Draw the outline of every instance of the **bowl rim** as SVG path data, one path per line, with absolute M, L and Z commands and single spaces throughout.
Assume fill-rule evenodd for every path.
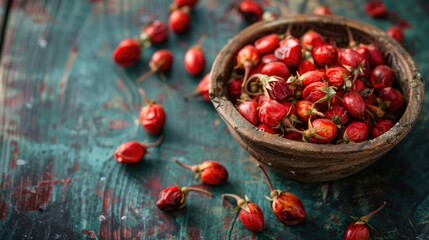
M 340 153 L 344 154 L 361 152 L 363 150 L 368 150 L 373 153 L 377 153 L 379 149 L 391 148 L 402 140 L 409 133 L 416 122 L 423 106 L 425 96 L 423 79 L 419 70 L 416 64 L 407 50 L 383 31 L 377 27 L 361 22 L 338 16 L 322 16 L 310 14 L 298 14 L 271 21 L 264 21 L 258 22 L 246 28 L 239 33 L 226 44 L 216 57 L 211 70 L 211 78 L 209 91 L 211 100 L 215 108 L 226 124 L 233 129 L 242 137 L 255 140 L 264 139 L 265 146 L 275 149 L 294 150 L 300 149 L 303 155 L 313 155 L 316 153 Z M 268 28 L 282 27 L 294 23 L 299 23 L 330 24 L 339 25 L 360 31 L 381 38 L 397 50 L 400 57 L 399 61 L 405 66 L 406 76 L 412 76 L 412 78 L 404 80 L 408 86 L 408 99 L 405 111 L 397 123 L 386 133 L 376 138 L 359 143 L 347 144 L 320 144 L 303 142 L 286 139 L 278 136 L 260 131 L 241 116 L 231 101 L 219 91 L 215 90 L 218 88 L 218 82 L 222 80 L 231 68 L 230 63 L 235 60 L 235 55 L 239 48 L 251 43 L 250 39 L 245 45 L 238 41 L 244 36 L 256 38 L 264 33 L 268 34 Z

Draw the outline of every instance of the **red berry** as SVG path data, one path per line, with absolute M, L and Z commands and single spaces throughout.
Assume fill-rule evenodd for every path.
M 344 107 L 351 116 L 357 119 L 363 119 L 366 113 L 366 106 L 365 102 L 363 98 L 359 93 L 353 92 L 349 92 L 343 96 L 343 105 Z
M 332 106 L 331 108 L 324 112 L 324 114 L 325 118 L 329 119 L 333 122 L 338 126 L 346 126 L 348 123 L 350 118 L 347 112 L 343 107 L 339 106 Z
M 238 196 L 233 194 L 222 194 L 222 198 L 229 197 L 231 197 L 235 199 L 239 208 L 239 218 L 245 228 L 252 232 L 260 232 L 264 230 L 264 216 L 262 211 L 259 207 L 259 206 L 249 200 L 247 196 L 245 196 L 245 200 L 244 200 Z
M 259 168 L 261 169 L 267 180 L 271 193 L 270 192 L 271 197 L 270 202 L 271 200 L 271 206 L 274 213 L 280 222 L 286 225 L 296 225 L 300 223 L 304 220 L 306 216 L 306 212 L 304 206 L 299 198 L 295 195 L 291 193 L 282 191 L 274 188 L 268 175 L 264 168 L 258 164 Z
M 392 128 L 395 124 L 396 123 L 389 119 L 383 119 L 379 120 L 372 130 L 372 137 L 375 138 L 379 137 L 380 136 L 385 133 Z
M 404 34 L 402 28 L 401 28 L 397 26 L 392 26 L 394 27 L 389 28 L 387 32 L 388 35 L 399 42 L 399 43 L 403 44 L 404 42 Z
M 240 98 L 240 97 L 242 93 L 242 87 L 241 87 L 243 80 L 240 78 L 238 78 L 233 80 L 228 83 L 228 92 L 232 100 L 236 100 L 236 99 Z
M 163 138 L 161 136 L 156 142 L 148 144 L 144 144 L 139 142 L 133 141 L 127 142 L 120 145 L 116 150 L 114 156 L 117 162 L 119 163 L 130 164 L 134 164 L 139 162 L 143 159 L 147 152 L 147 148 L 151 147 L 155 147 L 157 146 L 162 142 Z
M 182 33 L 189 29 L 191 18 L 189 14 L 189 8 L 185 7 L 183 8 L 179 8 L 175 10 L 170 14 L 169 19 L 169 26 L 172 31 L 178 34 Z
M 138 82 L 142 82 L 153 74 L 157 72 L 161 73 L 161 76 L 171 69 L 171 68 L 173 64 L 174 57 L 171 51 L 170 51 L 166 49 L 162 49 L 157 51 L 153 54 L 149 63 L 150 68 L 151 70 L 150 71 L 146 73 L 138 79 Z
M 278 48 L 280 40 L 279 36 L 276 34 L 271 34 L 264 36 L 255 41 L 254 45 L 257 50 L 258 50 L 260 54 L 265 55 L 263 54 L 268 54 L 274 52 L 274 50 Z
M 256 127 L 258 128 L 258 129 L 264 132 L 272 134 L 276 134 L 276 129 L 273 128 L 263 123 L 262 123 Z
M 246 21 L 252 23 L 261 20 L 264 11 L 261 5 L 260 5 L 256 2 L 252 0 L 244 0 L 240 2 L 238 6 L 238 10 Z
M 343 136 L 343 140 L 347 143 L 352 142 L 357 143 L 362 142 L 367 140 L 368 136 L 368 128 L 366 124 L 365 123 L 356 121 L 357 122 L 352 122 L 345 130 Z
M 280 62 L 272 62 L 264 65 L 261 70 L 261 74 L 267 75 L 270 76 L 276 76 L 280 77 L 284 79 L 288 79 L 290 75 L 289 69 L 288 68 L 284 63 Z
M 283 137 L 287 139 L 297 141 L 301 141 L 302 139 L 302 135 L 299 133 L 294 131 L 290 131 L 286 133 L 285 133 Z
M 314 82 L 304 88 L 302 95 L 303 99 L 304 99 L 313 103 L 318 103 L 327 102 L 334 97 L 336 93 L 334 89 L 330 86 L 327 84 L 323 82 Z
M 141 41 L 148 41 L 153 44 L 159 44 L 165 41 L 168 37 L 168 29 L 167 25 L 163 22 L 158 20 L 152 22 L 144 27 L 140 36 Z
M 302 83 L 303 86 L 307 86 L 313 83 L 318 82 L 323 82 L 326 80 L 326 76 L 325 73 L 318 71 L 308 71 L 300 76 L 299 79 Z
M 350 92 L 355 92 L 359 93 L 365 90 L 366 89 L 365 85 L 363 81 L 359 79 L 356 79 L 354 82 L 354 83 L 350 89 Z
M 156 135 L 157 135 L 161 132 L 165 124 L 166 120 L 166 115 L 163 107 L 153 101 L 149 102 L 146 106 L 141 109 L 140 114 L 140 122 L 142 126 L 145 130 L 151 134 Z
M 260 105 L 258 115 L 260 121 L 265 124 L 271 127 L 277 127 L 286 114 L 287 113 L 285 107 L 281 104 L 274 100 L 268 99 L 270 100 L 265 101 Z
M 288 66 L 291 67 L 298 67 L 302 59 L 302 48 L 298 40 L 294 38 L 287 38 L 281 42 L 280 47 L 275 50 L 274 53 L 276 57 Z
M 333 67 L 326 70 L 326 74 L 328 81 L 329 85 L 336 87 L 341 87 L 350 77 L 350 72 L 346 69 L 342 67 Z
M 371 74 L 370 83 L 372 87 L 376 90 L 380 90 L 387 87 L 391 87 L 393 84 L 395 76 L 393 71 L 389 66 L 385 65 L 380 65 L 376 67 L 375 67 L 372 72 Z
M 345 68 L 350 72 L 356 75 L 363 75 L 365 70 L 365 60 L 363 56 L 356 51 L 351 49 L 346 49 L 342 51 L 341 61 L 341 65 Z
M 249 78 L 247 83 L 245 83 L 245 89 L 246 89 L 249 82 L 250 83 L 254 83 L 259 82 L 262 87 L 263 92 L 267 95 L 268 95 L 274 100 L 278 101 L 282 101 L 286 100 L 292 96 L 293 96 L 293 92 L 292 90 L 284 79 L 280 77 L 275 76 L 271 76 L 260 74 L 254 74 Z
M 326 6 L 320 6 L 315 9 L 314 8 L 313 14 L 325 16 L 329 16 L 333 15 L 333 14 L 330 8 Z
M 388 110 L 393 113 L 397 114 L 401 112 L 403 108 L 404 104 L 404 100 L 402 94 L 397 90 L 391 87 L 386 87 L 388 88 L 384 88 L 379 92 L 379 96 Z
M 306 141 L 314 143 L 328 143 L 334 140 L 336 137 L 338 133 L 338 129 L 334 122 L 328 119 L 324 118 L 319 118 L 310 123 L 309 124 L 309 128 L 303 132 L 303 136 Z
M 244 47 L 238 52 L 236 60 L 237 62 L 237 68 L 246 70 L 245 71 L 245 75 L 243 80 L 246 81 L 250 72 L 250 71 L 253 67 L 257 66 L 260 60 L 260 55 L 256 48 L 252 45 L 247 45 Z
M 182 167 L 192 171 L 196 173 L 196 178 L 197 178 L 201 179 L 202 183 L 209 185 L 221 185 L 227 182 L 228 178 L 228 172 L 224 166 L 220 163 L 216 161 L 210 160 L 204 162 L 200 164 L 192 166 L 190 165 L 185 164 L 181 162 L 176 158 L 174 158 L 174 161 Z
M 374 67 L 380 65 L 384 65 L 385 63 L 384 57 L 381 51 L 373 45 L 371 44 L 366 46 L 370 54 L 371 58 L 371 66 Z
M 181 7 L 189 6 L 190 7 L 194 7 L 198 2 L 198 0 L 176 0 L 173 2 L 177 5 L 176 6 L 180 8 Z
M 335 47 L 331 45 L 321 45 L 313 48 L 312 53 L 314 60 L 317 65 L 322 67 L 326 66 L 330 66 L 335 64 L 337 60 L 337 51 Z
M 256 127 L 259 121 L 258 114 L 258 103 L 254 100 L 249 100 L 240 103 L 237 108 L 238 112 L 250 123 Z
M 308 49 L 306 50 L 312 51 L 313 49 L 314 48 L 318 46 L 325 45 L 326 43 L 322 35 L 314 31 L 310 30 L 311 31 L 307 31 L 301 38 L 301 40 L 303 48 Z
M 118 46 L 115 50 L 113 54 L 113 58 L 117 64 L 123 67 L 130 67 L 134 65 L 140 60 L 141 52 L 141 43 L 136 39 L 124 39 Z
M 210 73 L 207 73 L 199 83 L 196 89 L 196 93 L 202 97 L 204 101 L 208 102 L 212 101 L 210 99 L 209 91 L 210 85 Z
M 296 110 L 296 114 L 301 121 L 304 122 L 309 122 L 307 121 L 311 118 L 310 117 L 320 116 L 322 117 L 324 116 L 323 113 L 320 112 L 314 107 L 312 102 L 305 100 L 300 100 L 302 101 L 298 101 L 295 106 Z
M 370 238 L 370 231 L 368 226 L 368 222 L 369 218 L 379 211 L 384 207 L 386 203 L 384 203 L 381 207 L 365 216 L 361 217 L 356 221 L 349 225 L 346 231 L 344 238 L 344 240 L 369 240 Z
M 213 196 L 211 195 L 213 194 L 205 190 L 199 188 L 187 187 L 180 188 L 177 186 L 174 186 L 166 188 L 165 189 L 161 191 L 158 197 L 156 204 L 159 209 L 163 211 L 175 211 L 185 207 L 188 193 L 193 191 L 203 193 L 209 196 Z
M 278 60 L 274 54 L 272 52 L 271 54 L 267 54 L 262 57 L 261 59 L 261 63 L 263 64 L 267 64 L 273 62 L 278 62 Z
M 204 51 L 202 47 L 202 44 L 205 39 L 205 35 L 199 40 L 198 44 L 189 49 L 186 53 L 184 59 L 185 68 L 188 72 L 189 73 L 194 76 L 199 76 L 204 70 L 206 62 L 206 59 Z
M 383 18 L 387 16 L 387 10 L 383 2 L 379 1 L 371 1 L 366 4 L 366 10 L 367 14 L 374 18 Z
M 300 63 L 298 71 L 301 75 L 308 72 L 313 71 L 317 70 L 316 69 L 316 66 L 315 68 L 314 64 L 307 60 L 304 60 Z

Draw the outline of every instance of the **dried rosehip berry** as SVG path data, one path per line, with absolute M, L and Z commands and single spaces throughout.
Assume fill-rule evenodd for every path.
M 380 90 L 387 87 L 391 87 L 393 84 L 395 76 L 393 71 L 389 66 L 385 65 L 380 65 L 376 67 L 375 67 L 372 72 L 371 74 L 370 83 L 372 87 L 376 90 Z
M 372 137 L 375 138 L 379 137 L 380 136 L 390 130 L 395 124 L 396 123 L 389 119 L 382 119 L 380 120 L 379 120 L 372 130 Z
M 117 64 L 123 67 L 130 67 L 134 65 L 140 60 L 141 52 L 142 52 L 141 47 L 141 42 L 136 39 L 124 39 L 118 46 L 115 50 L 113 54 L 113 58 Z
M 378 66 L 379 65 L 384 65 L 385 63 L 384 57 L 380 50 L 373 45 L 371 44 L 366 46 L 370 54 L 371 58 L 371 66 L 374 67 Z
M 285 116 L 287 112 L 284 106 L 276 101 L 271 99 L 265 101 L 260 105 L 258 115 L 261 122 L 271 127 L 277 127 L 281 121 Z
M 209 185 L 220 185 L 226 183 L 228 179 L 228 172 L 224 166 L 220 163 L 216 161 L 211 160 L 205 161 L 202 163 L 197 165 L 193 165 L 193 166 L 185 164 L 181 162 L 176 158 L 174 158 L 173 161 L 180 165 L 180 166 L 184 168 L 192 171 L 196 173 L 195 179 L 196 178 L 201 179 L 202 183 Z
M 337 61 L 337 50 L 334 46 L 330 45 L 321 45 L 313 48 L 312 52 L 313 58 L 316 64 L 321 67 L 334 65 Z
M 262 87 L 262 90 L 265 95 L 270 96 L 274 100 L 278 101 L 282 101 L 286 100 L 294 94 L 292 90 L 283 78 L 275 76 L 270 76 L 262 74 L 253 74 L 244 85 L 245 92 L 250 95 L 259 95 L 263 93 L 258 90 L 255 94 L 254 91 L 247 91 L 249 84 L 257 84 Z
M 205 52 L 204 51 L 202 47 L 202 45 L 207 35 L 203 35 L 196 45 L 192 47 L 185 53 L 184 60 L 185 70 L 186 68 L 187 72 L 194 76 L 198 76 L 201 75 L 204 70 L 206 62 Z
M 234 79 L 228 83 L 228 92 L 232 100 L 236 100 L 237 99 L 241 96 L 242 92 L 242 88 L 241 87 L 243 81 L 241 78 L 237 78 L 235 79 Z
M 208 102 L 212 101 L 210 99 L 209 91 L 210 83 L 210 73 L 207 73 L 199 83 L 195 91 L 196 93 L 202 97 L 204 101 Z
M 371 217 L 382 209 L 386 204 L 384 201 L 383 205 L 374 211 L 370 213 L 365 216 L 359 218 L 353 217 L 353 218 L 357 220 L 353 223 L 349 225 L 346 231 L 344 238 L 344 240 L 369 240 L 370 238 L 370 231 L 368 225 L 369 218 Z
M 150 68 L 151 70 L 140 77 L 137 82 L 141 82 L 155 73 L 157 72 L 161 73 L 162 78 L 166 72 L 170 70 L 173 64 L 174 57 L 171 51 L 170 51 L 166 49 L 162 49 L 157 51 L 153 54 L 149 63 Z
M 260 59 L 260 55 L 256 48 L 252 45 L 247 45 L 240 50 L 237 55 L 237 68 L 246 70 L 245 71 L 245 73 L 243 81 L 246 82 L 250 72 L 252 68 L 259 64 Z
M 365 8 L 368 15 L 369 15 L 374 18 L 383 18 L 387 16 L 387 10 L 383 2 L 379 1 L 372 1 L 367 3 Z
M 368 128 L 366 124 L 362 122 L 356 121 L 350 124 L 345 130 L 343 136 L 343 140 L 347 143 L 354 142 L 352 143 L 357 143 L 362 142 L 367 140 L 368 136 Z
M 349 80 L 350 76 L 350 72 L 346 69 L 342 67 L 333 67 L 326 70 L 327 82 L 328 80 L 329 85 L 336 87 L 340 87 L 343 86 L 344 83 Z
M 177 34 L 180 34 L 188 30 L 190 25 L 191 20 L 190 13 L 189 15 L 190 8 L 188 7 L 183 7 L 181 8 L 176 9 L 170 14 L 169 19 L 169 26 L 172 31 Z
M 299 74 L 302 75 L 306 73 L 311 71 L 315 71 L 316 69 L 316 68 L 313 63 L 307 60 L 303 60 L 300 64 L 298 70 Z
M 301 121 L 304 122 L 309 122 L 307 121 L 311 118 L 310 117 L 313 119 L 317 117 L 324 117 L 324 114 L 318 111 L 317 110 L 314 106 L 312 102 L 305 100 L 301 100 L 297 102 L 295 106 L 296 108 L 296 114 Z
M 301 38 L 301 42 L 304 49 L 311 51 L 314 50 L 312 49 L 318 46 L 325 45 L 326 43 L 322 35 L 314 31 L 310 30 L 311 31 L 307 31 Z
M 280 44 L 280 47 L 275 50 L 274 53 L 276 57 L 288 66 L 291 67 L 298 67 L 302 59 L 302 49 L 301 45 L 297 39 L 293 38 L 287 38 L 283 40 L 282 40 Z
M 276 134 L 276 129 L 273 128 L 263 123 L 262 123 L 258 125 L 257 128 L 262 131 L 268 133 L 272 134 Z
M 259 121 L 258 114 L 258 103 L 254 100 L 246 100 L 248 101 L 240 102 L 237 108 L 238 112 L 250 123 L 256 127 Z
M 155 135 L 159 134 L 162 130 L 165 124 L 166 120 L 166 114 L 162 105 L 158 104 L 154 101 L 147 98 L 143 90 L 141 88 L 140 92 L 146 104 L 147 105 L 143 107 L 140 112 L 140 122 L 143 128 L 151 134 Z
M 249 198 L 245 195 L 245 200 L 234 194 L 222 194 L 222 198 L 229 197 L 233 198 L 237 201 L 237 205 L 239 208 L 239 218 L 245 228 L 252 232 L 260 232 L 264 230 L 264 216 L 262 211 L 257 204 L 251 202 Z
M 271 207 L 274 213 L 280 222 L 286 225 L 296 225 L 300 223 L 304 220 L 306 216 L 306 212 L 304 206 L 299 198 L 295 195 L 291 193 L 282 191 L 274 188 L 268 175 L 264 168 L 258 164 L 258 166 L 262 171 L 266 178 L 271 192 L 271 198 L 267 198 L 271 203 Z
M 355 92 L 359 93 L 365 90 L 366 89 L 365 85 L 363 81 L 359 79 L 356 79 L 354 82 L 354 83 L 350 89 L 350 92 Z
M 326 74 L 322 72 L 318 71 L 308 71 L 300 76 L 299 79 L 303 86 L 305 86 L 305 87 L 313 83 L 318 82 L 324 82 L 326 79 Z
M 397 26 L 392 26 L 394 27 L 389 28 L 387 32 L 388 35 L 397 41 L 402 44 L 404 43 L 404 34 L 402 28 L 401 28 Z
M 333 122 L 340 128 L 347 125 L 350 119 L 348 114 L 346 110 L 341 106 L 332 106 L 331 108 L 324 112 L 324 114 L 325 118 L 329 119 Z
M 343 96 L 343 105 L 344 107 L 351 116 L 357 119 L 363 119 L 365 115 L 366 111 L 366 106 L 365 102 L 363 98 L 359 93 L 353 92 L 349 92 Z
M 341 61 L 341 65 L 354 75 L 358 76 L 364 75 L 366 69 L 365 68 L 365 60 L 363 56 L 356 51 L 348 48 L 342 51 Z
M 261 5 L 256 2 L 252 0 L 244 0 L 240 2 L 238 6 L 238 10 L 246 21 L 250 23 L 252 23 L 261 20 L 264 11 Z
M 302 132 L 305 141 L 315 143 L 324 143 L 322 144 L 328 143 L 334 140 L 336 137 L 338 133 L 338 129 L 334 122 L 328 119 L 324 118 L 319 118 L 308 124 L 308 129 Z
M 188 193 L 193 191 L 196 192 L 203 193 L 211 197 L 212 195 L 213 194 L 205 190 L 199 188 L 189 187 L 185 187 L 179 188 L 179 186 L 173 186 L 171 187 L 165 188 L 165 189 L 161 191 L 158 197 L 156 204 L 159 209 L 163 211 L 175 211 L 185 207 Z
M 334 88 L 323 82 L 314 82 L 304 88 L 302 95 L 303 99 L 304 99 L 313 103 L 317 103 L 328 102 L 335 96 L 336 92 L 335 92 Z
M 165 41 L 168 37 L 168 28 L 167 26 L 164 22 L 157 20 L 150 23 L 143 28 L 141 33 L 140 36 L 140 40 L 145 43 L 155 44 L 159 44 Z
M 115 159 L 119 163 L 130 164 L 134 164 L 140 162 L 144 157 L 147 153 L 147 148 L 154 147 L 158 146 L 162 142 L 163 138 L 162 135 L 156 142 L 148 144 L 146 143 L 141 143 L 136 141 L 132 141 L 121 144 L 116 150 L 114 154 Z
M 284 63 L 280 62 L 272 62 L 264 65 L 261 70 L 261 74 L 267 75 L 270 76 L 276 76 L 280 77 L 284 79 L 288 79 L 290 77 L 290 73 L 288 68 Z
M 271 34 L 264 36 L 255 41 L 254 45 L 261 55 L 268 54 L 274 52 L 274 50 L 278 48 L 280 40 L 279 36 L 276 34 Z
M 270 53 L 272 54 L 267 54 L 262 57 L 260 62 L 264 65 L 272 62 L 278 62 L 278 60 L 276 56 L 275 57 L 274 53 Z
M 397 90 L 391 87 L 387 87 L 380 90 L 379 95 L 380 99 L 384 102 L 383 103 L 390 112 L 397 114 L 401 112 L 403 108 L 404 104 L 404 100 L 402 94 Z

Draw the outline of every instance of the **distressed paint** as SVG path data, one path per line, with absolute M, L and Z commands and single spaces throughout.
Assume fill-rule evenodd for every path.
M 225 14 L 229 1 L 202 0 L 192 14 L 191 32 L 178 36 L 171 33 L 166 44 L 146 49 L 141 62 L 130 70 L 116 67 L 110 58 L 113 50 L 122 38 L 136 35 L 144 23 L 154 18 L 167 19 L 169 1 L 153 1 L 121 0 L 36 1 L 14 0 L 10 14 L 0 65 L 0 172 L 2 176 L 0 188 L 0 239 L 97 239 L 226 239 L 231 232 L 232 239 L 340 239 L 352 216 L 364 215 L 387 200 L 388 206 L 370 221 L 380 234 L 374 235 L 374 239 L 427 239 L 429 235 L 429 167 L 426 158 L 429 153 L 428 123 L 429 108 L 427 103 L 413 132 L 397 147 L 371 167 L 356 175 L 344 180 L 317 184 L 298 183 L 271 172 L 273 183 L 278 188 L 295 193 L 304 201 L 309 217 L 301 226 L 286 227 L 277 221 L 264 197 L 269 191 L 264 179 L 248 154 L 235 143 L 211 105 L 191 96 L 200 78 L 190 77 L 184 70 L 182 59 L 188 47 L 197 42 L 202 34 L 207 34 L 208 38 L 203 45 L 208 58 L 207 71 L 216 54 L 233 35 L 245 26 L 235 13 Z M 211 199 L 195 194 L 190 194 L 186 208 L 171 214 L 160 212 L 155 205 L 157 195 L 163 188 L 176 184 L 183 186 L 197 185 L 193 174 L 178 167 L 171 161 L 174 156 L 186 158 L 191 165 L 211 158 L 223 162 L 231 172 L 228 185 L 216 187 L 206 187 L 216 195 Z M 139 110 L 144 104 L 138 92 L 138 87 L 143 87 L 150 98 L 163 103 L 168 115 L 164 135 L 166 141 L 158 148 L 153 148 L 142 163 L 132 166 L 118 165 L 113 159 L 113 152 L 120 143 L 130 140 L 152 141 L 157 139 L 143 131 L 137 120 Z M 429 53 L 425 39 L 429 31 L 428 4 L 420 0 L 407 1 L 385 1 L 389 9 L 413 26 L 406 31 L 407 47 L 414 56 L 425 79 L 429 74 Z M 247 194 L 265 213 L 267 230 L 259 234 L 250 234 L 238 221 L 233 225 L 232 204 L 222 201 L 220 195 L 225 192 Z M 330 0 L 282 1 L 288 8 L 282 8 L 283 12 L 310 12 L 320 3 L 331 6 L 335 13 L 374 24 L 385 30 L 391 25 L 391 21 L 375 21 L 364 14 L 364 0 L 338 1 Z M 176 57 L 172 71 L 163 82 L 156 74 L 138 86 L 135 79 L 149 70 L 148 63 L 151 53 L 162 48 L 172 49 Z M 274 1 L 263 1 L 266 7 L 276 8 Z

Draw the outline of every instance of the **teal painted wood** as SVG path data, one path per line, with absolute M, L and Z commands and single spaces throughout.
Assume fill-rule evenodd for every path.
M 154 18 L 167 19 L 169 1 L 25 1 L 15 1 L 10 16 L 0 69 L 0 172 L 2 176 L 0 187 L 0 239 L 226 239 L 230 231 L 233 239 L 341 239 L 347 226 L 352 220 L 349 216 L 362 216 L 386 201 L 388 206 L 370 221 L 380 234 L 373 234 L 373 239 L 429 239 L 429 165 L 425 157 L 429 154 L 428 122 L 429 106 L 425 105 L 415 129 L 402 143 L 370 168 L 347 179 L 319 184 L 305 184 L 289 180 L 271 171 L 275 187 L 297 194 L 303 201 L 308 213 L 308 219 L 300 226 L 286 227 L 276 220 L 264 196 L 269 194 L 265 181 L 248 154 L 235 143 L 211 105 L 191 96 L 200 78 L 190 77 L 183 69 L 182 58 L 188 47 L 196 43 L 203 33 L 209 36 L 204 45 L 210 63 L 225 43 L 244 26 L 235 14 L 220 22 L 227 5 L 226 1 L 201 1 L 193 13 L 192 31 L 180 36 L 171 35 L 167 43 L 146 50 L 140 65 L 130 69 L 121 69 L 112 62 L 111 57 L 114 48 L 121 39 L 137 34 L 143 23 Z M 216 194 L 212 199 L 190 194 L 187 208 L 173 214 L 166 214 L 156 209 L 155 200 L 160 189 L 173 185 L 198 185 L 192 173 L 184 171 L 170 161 L 175 155 L 191 165 L 207 159 L 219 160 L 227 166 L 231 174 L 228 184 L 220 187 L 207 187 Z M 137 91 L 142 86 L 149 96 L 163 104 L 168 114 L 164 143 L 158 149 L 152 149 L 143 162 L 135 166 L 120 166 L 113 160 L 112 153 L 120 143 L 130 140 L 152 141 L 156 139 L 142 130 L 137 121 L 138 112 L 143 103 Z M 425 76 L 429 76 L 429 53 L 426 39 L 429 28 L 428 8 L 423 1 L 385 1 L 388 7 L 415 26 L 406 32 L 408 47 Z M 246 194 L 261 207 L 265 214 L 267 228 L 262 234 L 251 234 L 237 222 L 232 230 L 232 204 L 222 201 L 220 195 L 225 192 Z M 136 78 L 148 70 L 148 61 L 151 54 L 159 48 L 168 48 L 174 51 L 176 60 L 172 71 L 164 82 L 155 75 L 138 86 Z M 327 0 L 319 2 L 330 6 L 335 13 L 374 24 L 386 30 L 392 23 L 372 20 L 364 12 L 364 1 L 340 1 Z M 311 12 L 319 1 L 287 1 L 288 9 L 295 12 Z

